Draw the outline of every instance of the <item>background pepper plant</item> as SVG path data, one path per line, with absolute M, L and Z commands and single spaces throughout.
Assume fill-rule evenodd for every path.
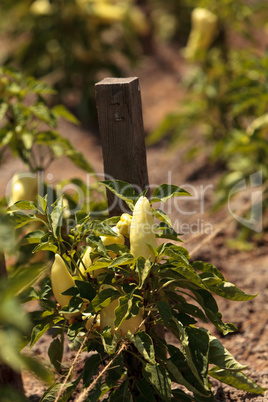
M 267 51 L 259 39 L 261 35 L 266 36 L 266 20 L 267 6 L 261 1 L 250 5 L 246 2 L 233 2 L 222 0 L 219 4 L 209 0 L 200 0 L 194 4 L 205 13 L 215 17 L 208 34 L 208 22 L 203 15 L 203 24 L 200 18 L 189 34 L 189 39 L 182 53 L 188 62 L 188 68 L 182 83 L 182 91 L 186 93 L 177 110 L 169 114 L 148 138 L 148 145 L 168 138 L 171 144 L 184 144 L 187 148 L 185 155 L 189 158 L 197 158 L 201 153 L 206 156 L 206 162 L 218 169 L 220 176 L 215 194 L 214 207 L 226 205 L 230 192 L 235 185 L 243 180 L 248 180 L 251 175 L 261 171 L 263 186 L 263 228 L 267 231 L 267 95 Z M 244 226 L 238 226 L 238 238 L 232 244 L 241 247 L 251 246 L 248 240 L 258 240 L 259 234 Z M 204 46 L 204 34 L 210 39 Z M 260 36 L 255 35 L 257 24 Z M 187 2 L 193 6 L 192 1 Z
M 31 172 L 44 171 L 52 162 L 56 158 L 67 156 L 72 162 L 85 171 L 92 173 L 93 169 L 88 161 L 84 158 L 82 154 L 75 149 L 69 141 L 60 134 L 57 130 L 59 118 L 63 118 L 75 124 L 79 124 L 78 120 L 62 105 L 51 106 L 48 101 L 47 97 L 55 94 L 55 90 L 44 82 L 37 80 L 30 76 L 26 76 L 13 68 L 5 66 L 0 68 L 0 120 L 1 124 L 0 133 L 0 143 L 1 157 L 3 157 L 4 152 L 8 150 L 12 152 L 13 156 L 20 158 Z
M 161 209 L 151 207 L 155 203 L 164 202 L 173 197 L 190 194 L 178 186 L 167 184 L 159 185 L 153 192 L 150 202 L 144 197 L 145 193 L 137 194 L 131 185 L 118 181 L 104 181 L 101 183 L 126 203 L 131 212 L 127 215 L 94 221 L 84 210 L 76 213 L 76 224 L 69 233 L 62 232 L 63 206 L 62 199 L 57 200 L 51 213 L 48 213 L 46 198 L 39 197 L 39 213 L 47 216 L 42 231 L 34 232 L 25 238 L 36 244 L 35 250 L 49 250 L 56 255 L 51 271 L 51 280 L 48 270 L 45 279 L 24 291 L 24 301 L 39 300 L 41 308 L 29 314 L 34 325 L 29 343 L 31 348 L 50 328 L 54 328 L 52 341 L 48 350 L 50 361 L 54 368 L 55 384 L 48 389 L 41 400 L 46 402 L 54 398 L 64 402 L 74 393 L 76 388 L 80 389 L 77 401 L 98 400 L 104 396 L 108 402 L 121 398 L 128 401 L 164 400 L 197 401 L 213 401 L 210 376 L 239 389 L 258 394 L 266 391 L 242 373 L 247 366 L 238 363 L 220 341 L 205 328 L 205 323 L 210 322 L 224 335 L 237 331 L 235 326 L 222 320 L 214 295 L 240 302 L 250 300 L 256 296 L 246 294 L 232 283 L 228 282 L 216 267 L 207 262 L 191 260 L 188 252 L 182 245 L 179 234 L 175 231 L 169 218 Z M 65 331 L 72 346 L 91 353 L 78 377 L 71 379 L 72 365 L 67 375 L 63 352 Z M 18 227 L 40 218 L 32 214 L 26 214 L 19 209 L 36 210 L 38 206 L 31 202 L 19 202 L 12 207 L 13 220 Z M 175 336 L 176 344 L 159 335 L 159 326 Z M 117 241 L 105 245 L 106 236 L 117 238 L 123 234 L 126 244 Z M 89 260 L 83 257 L 90 246 Z M 159 239 L 160 244 L 156 246 L 153 234 Z M 65 292 L 56 285 L 66 284 Z M 155 222 L 153 215 L 159 222 Z
M 0 161 L 4 161 L 5 155 L 20 159 L 26 168 L 15 174 L 7 187 L 6 196 L 1 199 L 1 206 L 10 205 L 17 201 L 25 200 L 35 202 L 38 194 L 47 195 L 49 205 L 53 203 L 60 194 L 64 194 L 65 214 L 71 219 L 73 211 L 79 208 L 85 208 L 96 213 L 96 216 L 101 215 L 106 205 L 104 191 L 99 190 L 94 170 L 89 162 L 59 130 L 59 120 L 62 118 L 74 124 L 80 124 L 75 116 L 62 105 L 53 105 L 53 97 L 56 91 L 44 82 L 23 74 L 16 69 L 7 66 L 0 68 Z M 83 171 L 92 175 L 92 185 L 88 185 L 80 178 L 67 179 L 48 185 L 45 180 L 45 173 L 55 159 L 66 157 L 73 164 Z M 23 264 L 28 262 L 32 246 L 21 243 L 17 251 L 18 259 L 14 267 L 18 268 Z M 80 198 L 75 191 L 66 191 L 67 187 L 79 188 Z M 47 253 L 39 253 L 39 257 L 45 259 Z M 26 233 L 22 229 L 22 235 Z

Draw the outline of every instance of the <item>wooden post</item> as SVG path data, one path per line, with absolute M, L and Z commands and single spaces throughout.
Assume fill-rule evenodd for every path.
M 104 169 L 105 176 L 108 179 L 122 180 L 131 184 L 140 192 L 148 188 L 147 196 L 149 196 L 149 185 L 143 122 L 141 97 L 138 77 L 131 78 L 106 78 L 95 85 L 96 101 L 98 116 L 100 134 L 102 142 Z M 112 192 L 107 192 L 109 211 L 110 216 L 122 215 L 122 211 L 119 204 L 113 204 L 114 198 Z M 157 324 L 155 330 L 159 337 L 164 338 L 164 327 Z
M 143 123 L 141 97 L 139 83 L 137 76 L 129 78 L 106 78 L 95 85 L 96 101 L 98 116 L 100 134 L 102 143 L 104 170 L 106 179 L 112 179 L 121 180 L 130 183 L 136 188 L 138 193 L 149 187 Z M 114 202 L 114 195 L 107 191 L 109 210 L 110 216 L 119 215 L 123 212 L 118 204 Z

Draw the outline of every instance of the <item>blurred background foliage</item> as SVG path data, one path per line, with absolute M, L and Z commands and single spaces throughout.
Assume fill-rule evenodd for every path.
M 0 64 L 11 63 L 20 68 L 27 74 L 44 79 L 54 86 L 60 96 L 60 100 L 77 110 L 85 120 L 87 115 L 94 112 L 92 105 L 94 85 L 99 79 L 110 74 L 117 76 L 122 74 L 123 66 L 129 63 L 134 63 L 140 53 L 141 39 L 148 29 L 145 17 L 139 8 L 130 0 L 125 1 L 59 0 L 19 0 L 15 1 L 3 0 L 0 7 L 1 14 L 0 31 L 6 45 L 0 55 Z
M 0 64 L 13 66 L 53 86 L 57 92 L 53 97 L 53 102 L 61 102 L 84 123 L 96 121 L 96 109 L 94 99 L 94 83 L 107 76 L 124 76 L 147 55 L 156 52 L 159 45 L 175 45 L 180 48 L 187 67 L 177 90 L 185 94 L 176 111 L 168 115 L 155 131 L 148 136 L 148 146 L 166 139 L 173 145 L 190 138 L 188 156 L 195 157 L 200 151 L 210 155 L 211 159 L 223 167 L 223 175 L 219 185 L 218 202 L 225 202 L 230 187 L 246 176 L 262 169 L 264 181 L 268 178 L 266 162 L 267 148 L 266 128 L 267 90 L 267 69 L 268 57 L 266 51 L 268 5 L 262 0 L 168 0 L 18 0 L 14 1 L 2 0 L 0 6 L 1 17 L 0 26 Z M 199 44 L 199 51 L 189 58 L 189 50 L 192 40 L 193 21 L 192 12 L 197 7 L 210 11 L 215 16 L 216 26 L 215 32 L 204 47 Z M 205 31 L 207 36 L 209 27 L 205 24 Z

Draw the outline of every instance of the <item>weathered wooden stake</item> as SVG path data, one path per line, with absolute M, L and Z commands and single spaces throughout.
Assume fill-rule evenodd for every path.
M 146 156 L 146 152 L 142 110 L 141 96 L 138 77 L 131 78 L 106 78 L 95 85 L 96 101 L 100 133 L 102 144 L 104 168 L 104 172 L 107 179 L 113 179 L 125 181 L 137 188 L 138 192 L 148 189 L 147 197 L 149 194 L 149 183 Z M 114 198 L 111 192 L 107 192 L 109 211 L 110 216 L 122 215 L 122 211 L 119 203 L 113 204 Z M 164 338 L 164 327 L 161 325 L 157 325 L 155 330 L 159 337 Z
M 121 180 L 129 183 L 136 187 L 138 192 L 142 192 L 144 189 L 149 188 L 143 123 L 141 97 L 138 77 L 130 78 L 106 78 L 95 85 L 96 103 L 98 114 L 99 127 L 102 144 L 105 179 L 112 179 Z M 107 194 L 110 216 L 119 215 L 123 212 L 118 203 L 114 203 L 114 197 L 109 191 Z

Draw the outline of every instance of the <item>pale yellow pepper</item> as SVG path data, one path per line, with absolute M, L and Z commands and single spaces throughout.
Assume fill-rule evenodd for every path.
M 154 229 L 155 225 L 153 216 L 149 201 L 146 197 L 141 196 L 135 205 L 133 213 L 133 216 L 130 227 L 130 253 L 136 258 L 141 256 L 148 260 L 150 257 L 153 262 L 155 257 L 148 245 L 154 248 L 157 248 L 157 243 Z
M 125 320 L 118 328 L 116 331 L 114 327 L 115 314 L 115 310 L 119 304 L 118 298 L 110 303 L 107 307 L 102 308 L 100 312 L 100 329 L 103 330 L 107 326 L 111 326 L 111 334 L 117 333 L 121 337 L 127 336 L 126 335 L 129 330 L 133 335 L 138 329 L 145 330 L 145 325 L 143 324 L 140 326 L 143 320 L 144 312 L 143 306 L 139 311 L 137 315 Z M 109 288 L 114 288 L 109 285 L 102 285 L 100 289 L 101 290 Z
M 11 197 L 9 203 L 9 205 L 11 205 L 18 201 L 23 201 L 21 200 L 37 202 L 36 201 L 36 200 L 38 193 L 38 181 L 36 175 L 32 173 L 22 173 L 18 174 L 15 174 L 12 179 L 11 192 Z
M 204 54 L 209 48 L 213 42 L 218 32 L 218 20 L 217 16 L 208 10 L 203 8 L 195 8 L 192 12 L 191 18 L 191 22 L 192 26 L 188 41 L 184 52 L 185 56 L 188 60 L 195 60 L 199 56 L 203 56 Z
M 124 236 L 120 233 L 118 228 L 115 226 L 111 229 L 118 235 L 116 236 L 101 236 L 101 239 L 104 245 L 107 246 L 113 244 L 124 244 Z M 90 257 L 90 253 L 95 249 L 90 246 L 88 246 L 80 263 L 79 265 L 79 269 L 82 275 L 86 277 L 86 274 L 85 269 L 89 268 L 92 264 L 91 258 Z M 107 272 L 106 269 L 101 268 L 101 269 L 91 271 L 89 274 L 92 278 L 96 278 L 99 274 Z M 109 254 L 111 258 L 115 258 L 116 257 L 115 253 L 110 251 Z
M 123 213 L 120 218 L 120 219 L 116 225 L 116 226 L 121 234 L 126 237 L 129 237 L 130 230 L 130 226 L 132 221 L 132 216 L 127 213 Z
M 70 300 L 72 296 L 68 295 L 61 294 L 75 285 L 74 279 L 68 270 L 63 259 L 59 254 L 55 254 L 55 259 L 51 269 L 51 284 L 53 293 L 58 303 L 61 307 L 68 305 Z M 66 319 L 70 319 L 70 318 L 78 315 L 81 313 L 65 313 L 63 314 Z

